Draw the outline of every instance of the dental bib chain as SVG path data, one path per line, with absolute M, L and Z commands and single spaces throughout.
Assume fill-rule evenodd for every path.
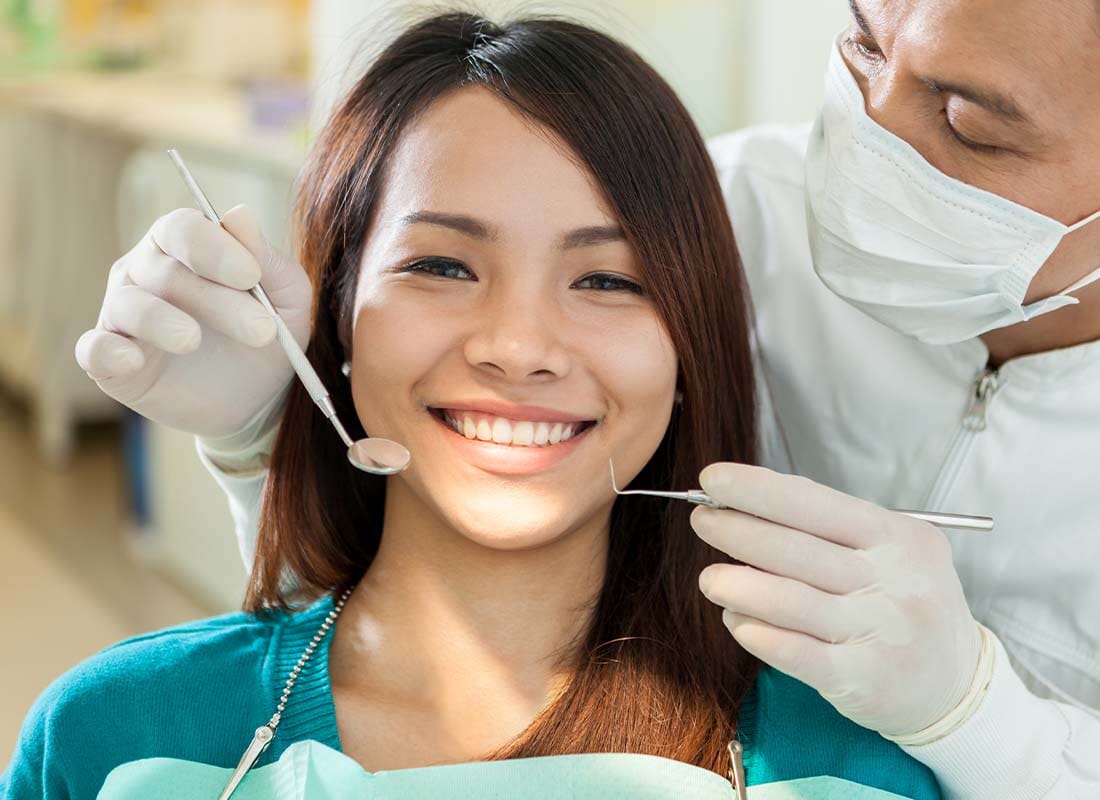
M 219 800 L 228 800 L 265 750 L 270 744 L 274 737 L 287 703 L 300 674 L 343 610 L 347 601 L 355 586 L 346 589 L 336 602 L 292 669 L 283 688 L 274 714 L 268 722 L 256 729 L 253 739 L 245 751 L 225 788 L 219 796 Z

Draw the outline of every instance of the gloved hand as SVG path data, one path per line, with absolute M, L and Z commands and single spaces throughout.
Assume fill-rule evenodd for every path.
M 246 292 L 260 280 L 272 302 L 303 349 L 309 339 L 312 296 L 309 278 L 298 263 L 269 246 L 252 212 L 239 205 L 223 216 L 224 230 L 193 209 L 178 209 L 157 220 L 143 239 L 112 266 L 97 326 L 82 335 L 76 345 L 76 360 L 105 393 L 152 421 L 214 440 L 237 433 L 273 402 L 293 377 L 293 369 L 276 339 L 272 317 Z
M 779 474 L 759 467 L 725 463 L 709 465 L 700 475 L 702 489 L 733 511 L 696 507 L 690 520 L 699 537 L 745 565 L 715 564 L 702 571 L 699 586 L 710 601 L 722 606 L 725 625 L 744 648 L 772 666 L 819 690 L 843 715 L 863 726 L 891 736 L 908 736 L 940 720 L 962 701 L 975 675 L 981 643 L 980 630 L 969 609 L 952 562 L 950 544 L 939 529 L 801 478 Z

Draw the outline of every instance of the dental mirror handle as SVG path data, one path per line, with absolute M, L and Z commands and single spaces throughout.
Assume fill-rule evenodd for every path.
M 287 325 L 278 313 L 260 284 L 256 284 L 249 292 L 271 315 L 276 325 L 276 336 L 296 373 L 312 399 L 325 416 L 335 427 L 345 446 L 352 447 L 353 441 L 339 420 L 329 394 Z
M 248 291 L 265 309 L 272 317 L 276 326 L 276 336 L 294 370 L 313 401 L 332 424 L 345 445 L 350 448 L 354 443 L 339 420 L 329 394 L 288 327 L 260 284 L 258 283 Z M 205 216 L 212 222 L 221 226 L 221 219 L 176 150 L 172 147 L 167 152 Z

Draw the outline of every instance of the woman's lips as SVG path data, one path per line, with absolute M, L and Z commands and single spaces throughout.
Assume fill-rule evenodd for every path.
M 595 421 L 542 421 L 509 419 L 478 411 L 470 411 L 448 408 L 430 408 L 429 412 L 448 436 L 446 437 L 466 460 L 485 471 L 502 474 L 529 474 L 545 470 L 560 462 L 573 452 L 590 429 L 596 425 Z

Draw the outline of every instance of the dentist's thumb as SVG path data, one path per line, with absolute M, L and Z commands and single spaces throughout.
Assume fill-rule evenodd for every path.
M 271 301 L 294 335 L 296 340 L 304 350 L 309 340 L 312 299 L 312 288 L 308 275 L 297 261 L 273 246 L 265 236 L 255 212 L 243 204 L 234 207 L 224 214 L 221 219 L 222 227 L 243 245 L 254 257 L 261 266 L 261 285 Z

